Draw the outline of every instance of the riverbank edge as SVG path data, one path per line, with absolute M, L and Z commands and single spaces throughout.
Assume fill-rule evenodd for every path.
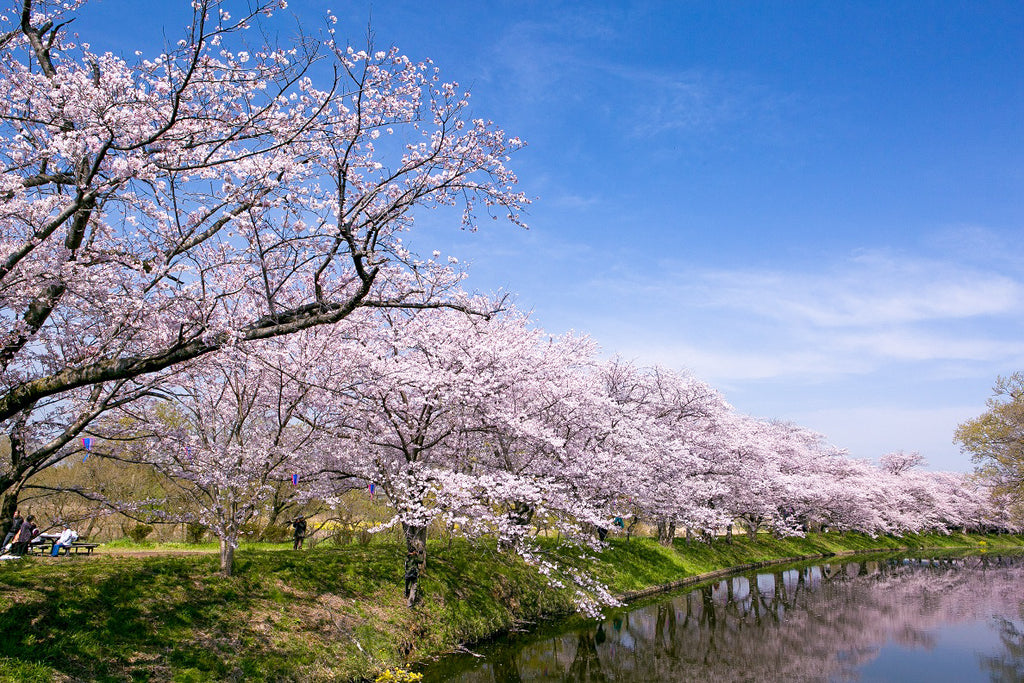
M 235 577 L 217 575 L 217 554 L 106 555 L 60 558 L 32 558 L 0 567 L 0 632 L 10 635 L 0 642 L 0 681 L 140 680 L 165 681 L 249 680 L 254 681 L 372 681 L 388 671 L 428 668 L 436 660 L 513 632 L 531 632 L 575 613 L 573 584 L 555 587 L 536 568 L 486 542 L 430 540 L 428 568 L 422 577 L 423 601 L 410 611 L 402 595 L 402 544 L 352 545 L 301 551 L 248 547 L 239 551 Z M 716 538 L 710 543 L 680 540 L 667 547 L 650 538 L 612 538 L 604 551 L 595 554 L 549 539 L 541 542 L 541 551 L 557 564 L 594 577 L 625 603 L 733 574 L 771 565 L 872 552 L 1024 551 L 1024 535 L 926 534 L 893 538 L 831 532 L 797 537 Z
M 951 541 L 936 544 L 918 543 L 893 545 L 894 537 L 880 537 L 878 547 L 860 547 L 823 552 L 795 555 L 739 564 L 700 573 L 657 585 L 625 592 L 615 596 L 625 606 L 646 599 L 669 594 L 682 589 L 745 574 L 762 568 L 830 560 L 849 561 L 848 558 L 869 558 L 873 556 L 898 557 L 902 555 L 917 557 L 976 555 L 1024 554 L 1024 534 L 981 534 L 955 533 L 941 539 Z M 482 656 L 462 646 L 459 651 L 451 654 L 457 656 L 465 655 Z M 677 538 L 673 549 L 683 554 L 694 545 L 689 544 L 679 549 Z M 913 540 L 918 541 L 934 536 L 930 534 L 913 535 Z M 558 626 L 552 625 L 543 631 L 548 637 Z M 509 634 L 495 634 L 494 642 Z M 574 628 L 572 621 L 567 621 L 567 628 Z M 718 538 L 714 543 L 725 543 L 724 539 Z M 476 644 L 482 646 L 487 639 Z
M 726 578 L 766 567 L 839 557 L 878 553 L 896 553 L 912 551 L 941 551 L 976 550 L 978 546 L 963 546 L 959 547 L 941 546 L 930 547 L 924 546 L 912 547 L 911 546 L 847 550 L 833 552 L 794 556 L 737 565 L 683 578 L 670 582 L 616 595 L 616 599 L 626 604 L 648 597 L 672 592 L 678 589 L 722 578 Z M 995 546 L 996 549 L 1018 549 L 1017 544 L 1008 546 Z
M 872 537 L 866 534 L 829 532 L 825 534 L 810 533 L 804 536 L 779 538 L 762 533 L 753 540 L 744 535 L 731 538 L 719 537 L 708 543 L 677 538 L 671 546 L 661 546 L 652 539 L 616 539 L 588 568 L 612 590 L 615 599 L 625 604 L 690 586 L 770 566 L 874 553 L 935 552 L 990 552 L 1005 551 L 1024 552 L 1024 535 L 1006 534 L 939 533 L 911 534 L 899 537 L 885 536 Z M 687 575 L 668 581 L 658 581 L 630 590 L 614 590 L 624 576 L 610 577 L 600 570 L 616 565 L 616 556 L 644 547 L 662 553 L 663 558 L 678 560 L 680 572 Z M 494 632 L 459 641 L 448 654 L 466 653 L 469 649 L 524 629 L 498 628 Z M 556 609 L 552 612 L 532 615 L 533 621 L 525 622 L 534 625 L 566 618 L 572 615 Z M 765 558 L 755 561 L 722 563 L 722 558 L 744 554 L 758 554 Z M 702 571 L 688 571 L 694 561 L 715 567 Z M 440 652 L 413 662 L 418 667 L 427 666 Z M 808 549 L 813 548 L 815 552 L 783 552 L 796 547 Z

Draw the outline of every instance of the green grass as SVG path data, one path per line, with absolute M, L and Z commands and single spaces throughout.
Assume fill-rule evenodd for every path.
M 89 557 L 33 558 L 0 564 L 0 681 L 199 681 L 233 679 L 276 681 L 358 680 L 390 667 L 404 666 L 508 630 L 572 612 L 571 592 L 551 589 L 537 571 L 495 549 L 494 543 L 457 541 L 450 543 L 430 542 L 428 567 L 421 581 L 424 600 L 413 612 L 404 607 L 402 592 L 402 547 L 378 543 L 295 552 L 277 545 L 244 545 L 238 551 L 235 577 L 217 575 L 216 545 L 199 554 L 120 555 L 109 552 Z M 829 533 L 798 539 L 717 540 L 711 545 L 678 541 L 668 549 L 649 539 L 614 540 L 596 558 L 548 543 L 543 550 L 557 555 L 570 566 L 590 570 L 618 595 L 733 566 L 870 549 L 1024 547 L 1024 538 L 1012 536 L 923 535 L 894 539 Z M 178 550 L 172 546 L 154 546 L 156 550 Z
M 109 550 L 119 551 L 124 550 L 155 551 L 162 552 L 170 551 L 193 552 L 219 552 L 219 545 L 218 541 L 206 541 L 199 543 L 167 542 L 159 542 L 147 541 L 137 542 L 129 538 L 124 538 L 102 543 L 96 552 L 103 552 Z M 239 549 L 274 550 L 292 550 L 293 546 L 292 542 L 274 543 L 243 541 L 239 545 Z

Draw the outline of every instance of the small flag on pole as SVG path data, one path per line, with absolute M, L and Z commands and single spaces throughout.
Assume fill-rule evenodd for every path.
M 292 475 L 292 484 L 297 486 L 299 479 L 299 473 L 298 475 L 297 473 Z

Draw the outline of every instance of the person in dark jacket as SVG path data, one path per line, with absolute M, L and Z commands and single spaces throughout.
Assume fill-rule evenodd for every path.
M 23 518 L 21 516 L 20 511 L 15 510 L 7 533 L 2 544 L 0 544 L 0 549 L 6 550 L 19 530 L 23 522 Z
M 294 531 L 294 542 L 293 549 L 297 550 L 302 548 L 307 529 L 307 523 L 303 515 L 299 515 L 292 523 Z
M 23 555 L 28 552 L 28 547 L 31 541 L 39 532 L 38 528 L 35 523 L 35 517 L 32 515 L 28 515 L 20 526 L 18 534 L 14 538 L 11 550 L 11 554 L 16 555 Z

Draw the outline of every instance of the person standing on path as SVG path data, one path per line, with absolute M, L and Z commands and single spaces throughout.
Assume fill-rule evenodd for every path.
M 293 549 L 295 550 L 302 549 L 305 535 L 306 535 L 307 523 L 303 515 L 299 515 L 292 523 L 294 530 L 294 542 Z

